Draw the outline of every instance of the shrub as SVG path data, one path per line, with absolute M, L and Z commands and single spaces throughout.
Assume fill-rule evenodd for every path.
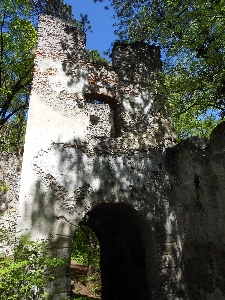
M 52 257 L 49 253 L 46 241 L 30 241 L 27 237 L 23 236 L 17 240 L 17 243 L 14 247 L 14 256 L 8 256 L 5 254 L 0 254 L 0 299 L 14 300 L 29 299 L 48 299 L 49 294 L 45 293 L 45 288 L 48 282 L 52 281 L 54 277 L 48 274 L 48 268 L 56 268 L 64 263 L 63 259 Z M 0 233 L 0 243 L 5 237 L 1 231 Z

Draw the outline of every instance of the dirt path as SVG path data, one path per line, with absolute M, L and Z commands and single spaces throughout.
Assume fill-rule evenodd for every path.
M 93 272 L 91 279 L 90 279 L 86 277 L 87 271 L 87 266 L 82 265 L 78 264 L 73 261 L 71 263 L 70 269 L 70 273 L 71 283 L 73 287 L 72 292 L 78 297 L 79 295 L 88 297 L 88 299 L 92 300 L 96 299 L 101 299 L 100 284 L 100 273 L 98 269 L 94 269 Z

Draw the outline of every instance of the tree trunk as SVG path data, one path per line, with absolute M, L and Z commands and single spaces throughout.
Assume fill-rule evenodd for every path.
M 94 251 L 94 245 L 93 241 L 94 242 L 92 230 L 89 227 L 88 236 L 89 247 L 88 260 L 88 265 L 87 276 L 91 276 L 92 274 L 92 263 Z

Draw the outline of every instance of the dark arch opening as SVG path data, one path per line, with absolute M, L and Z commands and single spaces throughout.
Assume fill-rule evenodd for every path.
M 149 249 L 148 245 L 145 242 L 145 235 L 147 232 L 141 232 L 144 230 L 143 223 L 140 216 L 135 210 L 128 206 L 123 204 L 100 204 L 93 208 L 85 217 L 81 223 L 91 228 L 95 233 L 98 238 L 100 245 L 100 260 L 102 291 L 102 300 L 122 300 L 126 299 L 133 300 L 147 300 L 151 299 L 148 281 L 150 275 L 147 270 L 149 268 L 146 253 Z

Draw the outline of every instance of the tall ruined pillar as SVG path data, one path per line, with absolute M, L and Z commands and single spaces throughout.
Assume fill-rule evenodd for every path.
M 38 28 L 38 41 L 35 56 L 34 76 L 31 93 L 22 170 L 17 226 L 17 230 L 22 234 L 30 234 L 32 239 L 46 239 L 50 237 L 57 242 L 56 253 L 63 257 L 69 256 L 68 247 L 64 249 L 64 244 L 70 243 L 76 225 L 64 220 L 68 217 L 61 216 L 60 211 L 69 209 L 70 203 L 62 199 L 66 195 L 71 197 L 74 192 L 63 189 L 63 182 L 58 183 L 60 173 L 65 173 L 64 182 L 72 182 L 79 185 L 79 180 L 74 172 L 73 178 L 66 175 L 66 170 L 60 170 L 61 161 L 67 159 L 59 154 L 49 154 L 56 144 L 65 145 L 75 141 L 79 143 L 85 141 L 89 124 L 88 114 L 86 110 L 81 108 L 84 104 L 84 92 L 88 85 L 88 76 L 87 71 L 81 68 L 77 61 L 84 61 L 87 56 L 85 46 L 85 34 L 70 27 L 60 21 L 49 16 L 40 16 Z M 55 299 L 62 299 L 70 289 L 70 281 L 66 274 L 58 275 L 63 278 L 56 281 L 51 289 Z M 40 165 L 38 160 L 46 154 L 46 156 Z M 54 169 L 60 172 L 56 176 L 52 175 Z

